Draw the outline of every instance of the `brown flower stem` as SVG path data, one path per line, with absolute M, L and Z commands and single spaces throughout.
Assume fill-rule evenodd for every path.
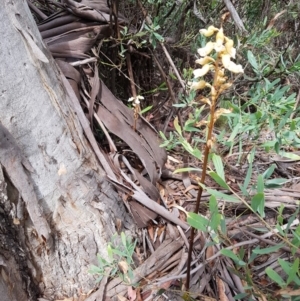
M 199 188 L 194 213 L 198 214 L 200 206 L 201 199 L 203 191 L 203 186 L 200 184 L 204 184 L 206 176 L 206 172 L 208 164 L 208 159 L 211 147 L 212 132 L 214 125 L 214 117 L 216 106 L 216 101 L 219 97 L 219 93 L 217 85 L 217 80 L 219 68 L 219 62 L 220 58 L 218 56 L 215 62 L 215 71 L 213 84 L 213 88 L 216 92 L 215 95 L 211 95 L 210 118 L 206 140 L 206 144 L 205 146 L 203 166 L 202 171 Z M 195 232 L 195 228 L 191 227 L 191 233 L 190 237 L 188 254 L 187 265 L 186 289 L 189 290 L 190 284 L 190 276 L 191 266 L 192 254 Z

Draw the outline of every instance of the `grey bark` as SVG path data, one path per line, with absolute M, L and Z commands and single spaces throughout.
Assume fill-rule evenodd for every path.
M 125 228 L 130 228 L 131 223 L 116 193 L 105 179 L 105 175 L 89 146 L 61 80 L 61 74 L 49 52 L 41 40 L 40 35 L 25 1 L 15 0 L 6 0 L 1 4 L 0 15 L 1 24 L 0 69 L 1 86 L 0 95 L 0 121 L 11 135 L 19 154 L 4 151 L 4 142 L 0 141 L 1 164 L 4 168 L 6 181 L 11 187 L 8 191 L 7 196 L 1 199 L 0 208 L 8 218 L 5 224 L 17 230 L 14 238 L 0 232 L 4 239 L 12 239 L 16 249 L 21 248 L 26 259 L 23 267 L 18 260 L 18 256 L 9 253 L 4 244 L 0 244 L 0 269 L 5 270 L 7 262 L 14 266 L 15 278 L 3 277 L 4 273 L 0 273 L 0 292 L 11 291 L 11 298 L 6 300 L 24 300 L 25 294 L 30 301 L 39 296 L 51 300 L 67 297 L 78 299 L 95 287 L 95 279 L 87 272 L 90 264 L 96 264 L 96 253 L 106 256 L 106 244 L 112 234 L 116 232 L 116 222 L 122 220 Z M 13 286 L 10 291 L 9 281 L 18 281 L 22 284 Z M 4 153 L 10 158 L 11 163 L 4 162 Z M 32 167 L 24 168 L 23 158 Z M 4 226 L 4 220 L 0 220 L 0 227 Z

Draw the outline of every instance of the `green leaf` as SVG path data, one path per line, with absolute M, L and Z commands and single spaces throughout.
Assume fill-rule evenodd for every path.
M 240 300 L 243 299 L 250 296 L 249 295 L 248 293 L 241 293 L 234 296 L 235 301 L 236 300 Z
M 257 253 L 256 255 L 254 252 L 252 252 L 249 259 L 248 260 L 248 265 L 254 261 L 257 257 Z
M 240 184 L 238 184 L 239 187 L 241 191 L 243 196 L 245 197 L 249 197 L 249 194 L 248 191 L 244 188 L 245 187 Z
M 232 131 L 230 136 L 227 141 L 229 142 L 233 142 L 234 140 L 234 139 L 240 130 L 242 126 L 239 122 L 237 125 L 236 123 L 236 125 Z
M 253 54 L 250 50 L 248 50 L 247 55 L 248 60 L 250 64 L 251 64 L 254 69 L 258 70 L 258 65 L 256 59 Z
M 223 215 L 222 218 L 220 222 L 221 232 L 226 235 L 227 235 L 226 221 Z
M 299 271 L 299 258 L 296 258 L 294 262 L 291 267 L 290 271 L 288 275 L 287 284 L 288 285 L 295 279 L 297 274 Z
M 158 41 L 163 41 L 164 39 L 162 36 L 155 32 L 153 33 L 155 37 Z
M 253 250 L 253 253 L 258 254 L 269 254 L 273 252 L 275 252 L 284 246 L 284 243 L 281 243 L 281 244 L 274 246 L 262 249 L 256 248 Z
M 251 179 L 252 174 L 252 170 L 253 160 L 255 153 L 255 149 L 252 149 L 249 159 L 249 168 L 248 168 L 246 177 L 243 185 L 244 191 L 246 191 Z
M 260 193 L 258 193 L 252 197 L 251 202 L 251 208 L 256 212 L 257 212 L 263 217 L 265 216 L 264 211 L 265 204 L 265 200 L 264 193 L 258 192 Z
M 188 168 L 182 168 L 176 169 L 173 173 L 173 174 L 185 172 L 194 171 L 202 172 L 202 170 L 198 168 L 186 167 Z
M 98 274 L 103 272 L 103 269 L 101 269 L 98 267 L 94 265 L 91 265 L 88 272 L 91 274 Z
M 176 115 L 176 118 L 175 118 L 173 123 L 176 130 L 181 137 L 182 135 L 182 133 L 181 128 L 178 122 L 178 118 Z
M 220 213 L 214 213 L 211 217 L 209 225 L 212 228 L 210 229 L 217 230 L 219 227 L 221 222 L 222 216 Z
M 259 175 L 257 179 L 257 192 L 259 193 L 263 193 L 264 191 L 264 183 L 263 176 L 261 175 Z
M 178 138 L 180 142 L 187 152 L 188 152 L 198 159 L 201 160 L 202 154 L 200 150 L 196 148 L 193 148 L 182 136 Z
M 209 200 L 209 207 L 211 218 L 209 224 L 209 225 L 213 230 L 217 230 L 219 227 L 221 223 L 222 215 L 219 213 L 218 208 L 218 203 L 215 197 L 212 195 Z
M 152 109 L 153 106 L 149 106 L 145 108 L 138 113 L 141 115 L 147 112 Z
M 272 179 L 265 181 L 265 187 L 268 188 L 276 188 L 281 187 L 281 186 L 289 181 L 289 179 L 281 178 L 275 178 L 273 179 Z
M 126 236 L 124 232 L 121 232 L 121 240 L 124 247 L 126 247 L 127 243 L 126 242 Z
M 241 266 L 245 266 L 247 264 L 244 261 L 240 260 L 240 259 L 237 255 L 233 253 L 233 251 L 227 249 L 223 249 L 219 252 L 221 252 L 221 254 L 234 260 L 237 264 Z
M 108 256 L 112 261 L 113 259 L 113 255 L 112 248 L 110 244 L 108 244 L 107 249 Z
M 216 170 L 216 172 L 221 179 L 225 182 L 224 168 L 222 160 L 220 156 L 214 153 L 212 155 L 212 160 Z
M 216 173 L 212 171 L 207 173 L 210 175 L 208 176 L 210 176 L 214 179 L 217 184 L 218 184 L 223 188 L 228 190 L 230 189 L 229 187 L 223 179 Z
M 233 195 L 228 195 L 223 193 L 216 190 L 205 187 L 206 191 L 217 198 L 222 199 L 229 202 L 239 203 L 241 201 L 238 198 Z
M 198 214 L 192 212 L 188 212 L 187 217 L 187 221 L 189 225 L 195 228 L 204 232 L 206 232 L 208 231 L 207 226 L 208 228 L 209 221 L 204 217 Z
M 276 167 L 276 164 L 273 164 L 263 173 L 263 177 L 264 179 L 268 179 L 273 173 Z
M 216 199 L 215 196 L 211 195 L 209 199 L 209 207 L 210 213 L 211 215 L 217 212 L 218 212 L 218 204 Z
M 292 160 L 300 160 L 300 156 L 296 154 L 293 153 L 281 152 L 280 151 L 280 155 L 284 157 L 288 158 Z
M 116 248 L 112 248 L 111 251 L 112 249 L 112 253 L 118 255 L 120 257 L 126 257 L 126 253 Z
M 284 287 L 287 285 L 285 283 L 279 274 L 272 269 L 273 268 L 267 267 L 265 271 L 269 278 L 276 282 L 279 286 Z

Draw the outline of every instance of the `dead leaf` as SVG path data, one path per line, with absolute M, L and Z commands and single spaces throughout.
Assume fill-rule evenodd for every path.
M 279 295 L 283 295 L 296 296 L 300 296 L 300 289 L 293 290 L 291 287 L 287 287 L 289 288 L 282 289 L 276 292 L 275 294 L 276 296 Z
M 214 246 L 210 245 L 212 246 L 208 246 L 206 250 L 206 259 L 208 259 L 214 255 L 215 253 Z M 209 264 L 211 267 L 214 266 L 214 260 L 213 260 L 209 262 Z
M 218 290 L 219 297 L 220 301 L 229 301 L 229 300 L 226 295 L 225 290 L 225 286 L 222 280 L 218 277 L 216 277 L 216 279 Z
M 130 287 L 129 285 L 127 293 L 128 297 L 128 300 L 133 301 L 135 301 L 137 296 L 136 290 L 133 289 L 131 285 Z
M 154 229 L 152 225 L 149 225 L 147 231 L 148 229 L 148 233 L 152 241 L 154 241 Z
M 127 274 L 128 270 L 129 266 L 128 268 L 128 263 L 125 261 L 120 261 L 118 264 L 118 266 L 120 270 L 123 274 Z
M 117 296 L 119 301 L 128 301 L 128 299 L 121 295 L 119 293 L 118 296 Z

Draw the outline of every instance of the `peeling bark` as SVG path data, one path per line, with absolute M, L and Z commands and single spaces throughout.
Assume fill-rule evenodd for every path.
M 24 251 L 27 267 L 24 271 L 26 277 L 19 271 L 9 280 L 20 283 L 15 287 L 20 295 L 12 296 L 7 300 L 34 300 L 34 295 L 51 300 L 68 297 L 79 300 L 95 287 L 95 279 L 87 272 L 90 264 L 96 264 L 96 253 L 106 256 L 106 244 L 112 234 L 116 232 L 116 221 L 121 220 L 125 228 L 131 228 L 132 223 L 116 193 L 108 182 L 84 135 L 71 101 L 60 80 L 61 74 L 49 52 L 43 43 L 26 3 L 18 0 L 5 0 L 5 5 L 0 11 L 1 26 L 0 31 L 2 38 L 0 61 L 1 88 L 0 95 L 0 121 L 16 142 L 14 150 L 19 149 L 17 158 L 24 158 L 19 162 L 17 174 L 1 161 L 5 169 L 5 180 L 20 191 L 20 197 L 6 202 L 7 209 L 10 213 L 10 220 L 0 219 L 0 227 L 10 230 L 15 229 L 16 234 L 7 234 L 0 247 L 0 266 L 2 270 L 8 269 L 6 264 L 20 266 L 20 260 L 15 256 L 7 260 L 7 249 L 20 247 Z M 35 212 L 29 209 L 32 198 L 26 199 L 23 192 L 26 185 L 24 181 L 31 183 L 33 192 L 40 210 Z M 50 229 L 49 240 L 53 240 L 52 246 L 48 248 L 42 233 L 37 226 L 36 217 L 45 221 Z M 0 291 L 9 292 L 10 288 L 2 278 L 0 282 Z M 32 170 L 23 169 L 23 159 L 32 166 Z M 16 181 L 16 176 L 23 181 L 21 187 Z M 0 150 L 2 147 L 2 157 L 4 145 L 0 141 Z M 20 210 L 24 206 L 24 214 L 20 214 Z M 31 290 L 27 289 L 31 285 L 35 285 Z M 26 282 L 24 277 L 31 281 Z

